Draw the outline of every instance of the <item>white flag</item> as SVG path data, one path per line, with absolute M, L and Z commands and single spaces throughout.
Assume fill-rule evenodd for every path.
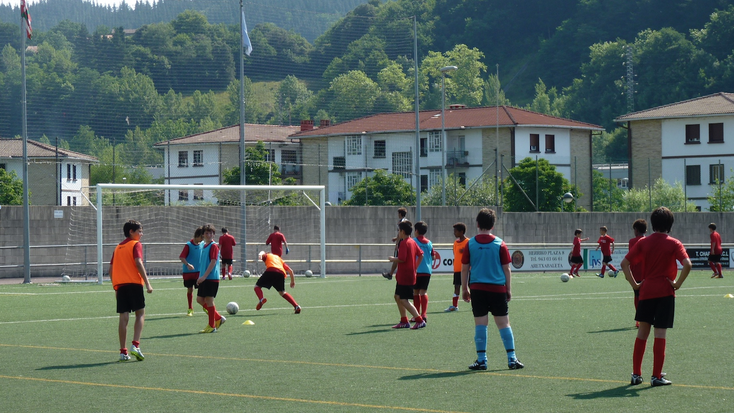
M 252 51 L 252 47 L 248 34 L 245 18 L 244 11 L 242 13 L 242 38 L 243 46 L 245 49 L 245 54 L 249 56 L 251 56 L 250 55 Z

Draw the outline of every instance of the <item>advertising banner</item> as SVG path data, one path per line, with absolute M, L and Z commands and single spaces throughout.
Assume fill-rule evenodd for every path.
M 708 259 L 710 250 L 709 248 L 687 248 L 686 251 L 689 256 L 692 263 L 692 269 L 696 270 L 709 269 Z M 732 249 L 723 249 L 720 262 L 723 268 L 732 268 Z

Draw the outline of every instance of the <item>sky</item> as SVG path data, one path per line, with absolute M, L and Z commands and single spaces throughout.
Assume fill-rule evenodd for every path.
M 123 1 L 131 7 L 133 7 L 136 1 L 137 0 L 85 0 L 83 1 L 93 2 L 101 5 L 110 6 L 115 6 L 120 5 Z M 9 4 L 18 7 L 20 4 L 20 0 L 0 0 L 0 4 Z M 33 5 L 33 4 L 38 2 L 40 0 L 27 0 L 30 9 Z M 151 4 L 152 0 L 145 0 L 147 2 Z

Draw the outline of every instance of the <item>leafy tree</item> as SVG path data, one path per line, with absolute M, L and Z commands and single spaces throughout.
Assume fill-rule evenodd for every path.
M 389 174 L 383 170 L 376 170 L 373 175 L 365 178 L 356 184 L 351 190 L 352 194 L 351 198 L 343 202 L 343 205 L 351 205 L 356 206 L 365 205 L 369 206 L 392 205 L 410 205 L 415 203 L 415 195 L 413 186 L 405 181 L 403 177 L 397 174 Z
M 486 65 L 480 61 L 484 55 L 477 48 L 469 49 L 465 44 L 458 44 L 451 50 L 443 54 L 438 52 L 430 51 L 421 64 L 420 90 L 422 94 L 422 103 L 425 108 L 434 108 L 441 107 L 442 92 L 441 87 L 442 77 L 441 68 L 452 65 L 459 68 L 455 71 L 445 74 L 446 99 L 448 103 L 460 103 L 471 107 L 480 105 L 484 96 L 484 83 L 481 77 L 482 73 L 486 71 Z
M 374 113 L 374 104 L 380 93 L 380 87 L 361 71 L 350 71 L 347 73 L 339 76 L 331 82 L 329 92 L 332 98 L 329 107 L 329 111 L 336 120 L 341 122 Z
M 652 188 L 646 187 L 638 189 L 634 188 L 624 193 L 622 211 L 627 212 L 648 212 L 660 206 L 664 206 L 675 212 L 692 212 L 696 211 L 696 207 L 694 203 L 690 202 L 685 202 L 685 197 L 683 188 L 680 182 L 671 185 L 662 178 L 658 178 L 655 182 Z
M 280 116 L 279 124 L 286 124 L 291 125 L 300 122 L 301 118 L 300 114 L 304 110 L 303 106 L 313 97 L 313 93 L 307 88 L 305 84 L 296 77 L 292 75 L 288 75 L 279 85 L 277 95 L 277 99 Z M 291 116 L 293 112 L 297 115 L 295 117 Z
M 557 172 L 555 166 L 551 164 L 545 159 L 538 159 L 538 161 L 528 157 L 520 161 L 520 163 L 509 171 L 512 176 L 505 179 L 504 184 L 504 197 L 503 201 L 504 207 L 507 211 L 520 212 L 536 211 L 533 206 L 536 202 L 536 193 L 538 187 L 538 201 L 537 205 L 538 211 L 559 211 L 561 207 L 561 198 L 564 193 L 571 192 L 577 199 L 580 195 L 576 187 L 572 187 L 561 172 Z M 526 194 L 531 201 L 526 198 Z
M 626 193 L 624 189 L 618 188 L 616 179 L 610 179 L 605 177 L 604 174 L 596 170 L 593 170 L 593 211 L 597 212 L 606 211 L 619 211 L 623 210 L 623 200 Z
M 448 174 L 446 181 L 445 197 L 447 205 L 464 206 L 488 206 L 496 204 L 494 177 L 484 176 L 478 178 L 477 182 L 469 182 L 466 184 L 461 183 L 459 177 L 453 174 Z M 429 190 L 422 193 L 422 204 L 427 205 L 434 205 L 438 206 L 442 205 L 442 189 L 440 184 L 432 186 Z
M 610 132 L 605 131 L 598 137 L 594 137 L 592 141 L 593 163 L 618 163 L 627 162 L 628 158 L 628 144 L 627 139 L 628 129 L 619 127 Z
M 488 106 L 498 106 L 509 105 L 512 103 L 506 97 L 504 90 L 500 86 L 500 82 L 498 78 L 495 74 L 490 74 L 488 78 L 484 84 L 484 92 L 483 105 Z
M 9 172 L 4 169 L 0 169 L 0 205 L 23 205 L 23 181 L 16 174 L 14 170 Z M 29 199 L 30 197 L 30 191 L 29 193 Z
M 246 147 L 246 159 L 245 163 L 246 169 L 246 185 L 281 185 L 281 175 L 277 164 L 272 161 L 268 161 L 268 151 L 265 145 L 262 141 L 258 141 L 255 146 L 250 146 Z M 228 169 L 223 172 L 223 185 L 240 185 L 240 166 Z
M 733 175 L 733 171 L 731 167 L 730 177 L 720 184 L 719 182 L 711 185 L 711 190 L 708 199 L 710 206 L 709 210 L 715 212 L 732 212 L 734 205 L 733 190 L 735 178 Z

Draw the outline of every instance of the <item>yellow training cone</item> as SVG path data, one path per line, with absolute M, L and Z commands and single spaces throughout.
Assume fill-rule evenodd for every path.
M 732 295 L 734 294 L 728 294 L 723 297 L 728 298 L 735 298 L 735 296 Z
M 244 325 L 252 325 L 256 324 L 254 322 L 250 320 L 246 320 L 243 324 Z

